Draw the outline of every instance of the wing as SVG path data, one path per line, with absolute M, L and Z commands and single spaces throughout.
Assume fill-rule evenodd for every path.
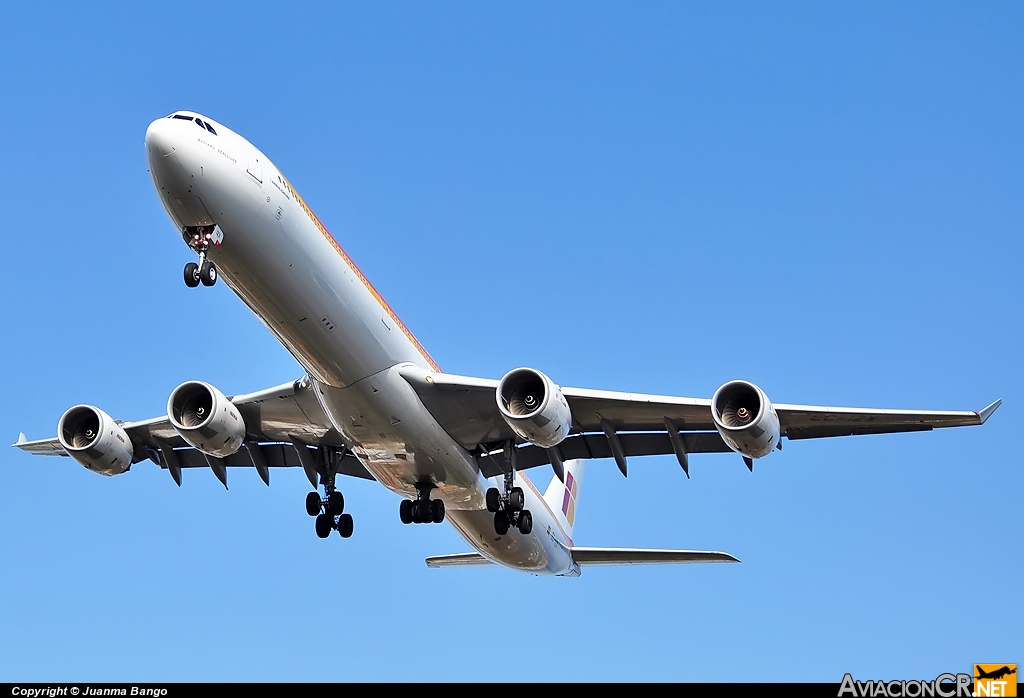
M 825 407 L 797 405 L 776 405 L 784 436 L 793 440 L 810 438 L 919 431 L 926 431 L 936 428 L 982 425 L 1000 405 L 1002 400 L 997 400 L 981 410 L 961 412 L 894 410 Z
M 302 467 L 315 487 L 317 476 L 324 476 L 329 467 L 341 474 L 367 479 L 374 478 L 345 447 L 344 441 L 332 426 L 319 404 L 308 381 L 301 380 L 249 394 L 231 397 L 246 425 L 246 446 L 229 457 L 217 460 L 214 466 L 239 467 L 255 467 L 268 485 L 270 467 Z M 134 445 L 134 462 L 150 459 L 162 468 L 170 470 L 176 482 L 180 485 L 180 468 L 211 467 L 211 460 L 184 442 L 165 416 L 122 425 Z M 67 455 L 56 438 L 33 441 L 26 440 L 22 434 L 15 446 L 27 452 L 39 455 Z M 226 475 L 220 479 L 226 484 Z
M 687 455 L 696 453 L 731 452 L 713 423 L 710 399 L 686 398 L 572 388 L 561 388 L 574 418 L 572 432 L 556 448 L 561 459 L 615 457 L 624 471 L 626 456 L 675 454 L 688 474 Z M 498 450 L 505 441 L 522 442 L 499 414 L 495 397 L 498 381 L 445 374 L 426 373 L 411 369 L 402 373 L 440 425 L 467 450 L 477 451 L 483 474 L 494 477 L 504 471 L 504 458 Z M 1000 404 L 999 399 L 982 410 L 958 412 L 871 409 L 775 404 L 783 437 L 794 439 L 917 431 L 983 424 Z M 550 450 L 522 444 L 516 450 L 516 468 L 521 470 L 552 462 Z

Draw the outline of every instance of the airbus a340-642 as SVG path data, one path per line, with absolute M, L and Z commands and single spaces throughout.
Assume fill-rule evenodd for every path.
M 352 536 L 353 522 L 339 487 L 339 475 L 376 480 L 401 497 L 399 514 L 403 523 L 451 523 L 473 551 L 426 559 L 434 567 L 495 563 L 531 573 L 576 576 L 585 565 L 737 561 L 722 552 L 578 547 L 571 538 L 585 460 L 611 457 L 625 476 L 629 457 L 672 453 L 688 477 L 690 454 L 734 451 L 748 466 L 794 439 L 927 430 L 984 423 L 999 405 L 999 400 L 978 412 L 904 411 L 773 404 L 757 385 L 739 379 L 723 384 L 709 400 L 560 387 L 540 370 L 516 367 L 499 380 L 444 374 L 277 168 L 247 140 L 204 115 L 182 110 L 151 123 L 145 137 L 150 172 L 159 196 L 186 245 L 198 256 L 183 269 L 186 286 L 211 286 L 221 277 L 296 359 L 307 374 L 296 382 L 229 398 L 211 384 L 196 380 L 179 385 L 169 396 L 166 415 L 124 424 L 90 404 L 70 407 L 59 420 L 56 438 L 28 442 L 22 434 L 16 446 L 33 454 L 68 455 L 96 473 L 115 476 L 147 458 L 166 470 L 180 486 L 183 468 L 208 467 L 226 487 L 229 468 L 252 467 L 268 485 L 271 467 L 301 466 L 315 490 L 305 500 L 319 537 Z M 543 494 L 523 471 L 549 463 L 555 474 Z

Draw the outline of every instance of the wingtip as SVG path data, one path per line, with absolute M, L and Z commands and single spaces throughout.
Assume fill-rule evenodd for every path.
M 980 424 L 984 424 L 987 420 L 1001 405 L 1001 399 L 996 399 L 995 401 L 977 413 L 980 419 Z
M 15 444 L 11 445 L 16 447 L 28 442 L 25 434 L 23 432 L 19 432 L 18 438 Z

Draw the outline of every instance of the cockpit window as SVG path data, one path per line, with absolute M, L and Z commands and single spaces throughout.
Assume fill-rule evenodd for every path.
M 190 121 L 194 121 L 200 128 L 204 128 L 214 135 L 218 135 L 216 131 L 208 122 L 205 122 L 198 117 L 196 117 L 180 114 L 174 114 L 167 118 L 170 118 Z
M 199 128 L 205 128 L 216 136 L 216 131 L 207 123 L 201 120 L 200 118 L 196 117 L 194 122 L 201 127 Z

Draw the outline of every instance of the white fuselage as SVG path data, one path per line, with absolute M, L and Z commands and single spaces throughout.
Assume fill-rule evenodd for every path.
M 146 137 L 150 170 L 164 206 L 180 231 L 193 226 L 217 225 L 225 237 L 208 252 L 221 277 L 298 361 L 314 383 L 318 397 L 331 422 L 370 473 L 387 488 L 404 497 L 415 498 L 418 482 L 435 485 L 431 496 L 445 501 L 448 520 L 473 548 L 497 563 L 541 574 L 573 574 L 578 572 L 567 547 L 573 544 L 550 511 L 542 495 L 523 474 L 516 475 L 534 519 L 533 533 L 524 536 L 514 529 L 499 537 L 484 501 L 485 488 L 502 485 L 482 477 L 475 459 L 440 427 L 399 371 L 433 373 L 439 368 L 273 164 L 248 141 L 222 125 L 192 112 L 177 112 L 210 124 L 216 134 L 191 119 L 162 118 L 150 124 Z

